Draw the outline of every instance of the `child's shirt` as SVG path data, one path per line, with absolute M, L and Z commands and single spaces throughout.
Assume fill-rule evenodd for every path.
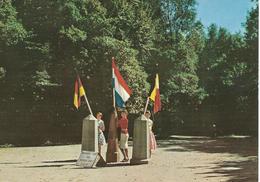
M 128 119 L 126 118 L 121 118 L 118 123 L 118 127 L 122 128 L 121 129 L 121 133 L 127 134 L 128 132 Z

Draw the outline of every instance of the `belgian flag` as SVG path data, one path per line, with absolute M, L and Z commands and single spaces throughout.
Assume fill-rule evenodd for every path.
M 151 94 L 149 98 L 154 102 L 154 107 L 153 112 L 155 113 L 161 110 L 161 101 L 160 97 L 159 82 L 159 78 L 158 74 L 156 74 L 155 83 L 155 85 L 153 91 L 152 90 Z

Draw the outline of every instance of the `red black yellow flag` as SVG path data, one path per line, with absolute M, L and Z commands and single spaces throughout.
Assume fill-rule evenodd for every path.
M 77 76 L 77 78 L 75 82 L 75 86 L 74 97 L 74 106 L 78 109 L 80 107 L 81 103 L 81 97 L 84 96 L 85 96 L 85 91 L 79 76 Z

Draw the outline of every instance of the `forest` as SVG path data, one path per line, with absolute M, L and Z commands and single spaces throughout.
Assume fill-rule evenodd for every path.
M 0 144 L 10 143 L 16 145 L 42 145 L 47 141 L 55 143 L 73 143 L 81 141 L 82 119 L 89 114 L 86 103 L 82 100 L 82 106 L 77 110 L 73 105 L 74 85 L 77 71 L 81 79 L 91 106 L 94 112 L 102 111 L 107 128 L 112 106 L 111 58 L 115 57 L 117 66 L 133 93 L 126 105 L 129 115 L 131 128 L 134 119 L 143 112 L 146 100 L 154 86 L 154 79 L 157 72 L 160 77 L 160 89 L 162 105 L 162 110 L 154 115 L 154 130 L 157 137 L 162 138 L 175 134 L 192 135 L 211 135 L 215 129 L 218 135 L 242 134 L 247 135 L 257 135 L 258 131 L 258 1 L 252 0 L 253 6 L 247 15 L 246 20 L 243 24 L 244 32 L 232 33 L 226 29 L 213 24 L 205 28 L 196 16 L 196 0 L 40 0 L 0 0 Z

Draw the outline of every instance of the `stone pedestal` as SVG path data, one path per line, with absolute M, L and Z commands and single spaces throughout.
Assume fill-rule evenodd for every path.
M 89 115 L 89 116 L 83 119 L 82 132 L 82 146 L 81 150 L 83 151 L 87 151 L 98 152 L 98 124 L 96 119 L 93 115 Z
M 87 116 L 89 117 L 84 118 L 82 128 L 82 144 L 81 153 L 76 165 L 83 167 L 95 167 L 99 159 L 98 150 L 98 126 L 96 118 L 92 115 Z
M 130 160 L 130 164 L 147 164 L 149 160 L 149 131 L 147 118 L 143 115 L 142 115 L 134 121 L 133 141 L 133 146 L 132 159 Z
M 115 162 L 119 162 L 119 158 L 118 145 L 117 128 L 117 126 L 118 120 L 116 111 L 115 111 L 111 113 L 111 116 L 109 126 L 108 144 L 106 156 L 106 162 L 108 163 Z

